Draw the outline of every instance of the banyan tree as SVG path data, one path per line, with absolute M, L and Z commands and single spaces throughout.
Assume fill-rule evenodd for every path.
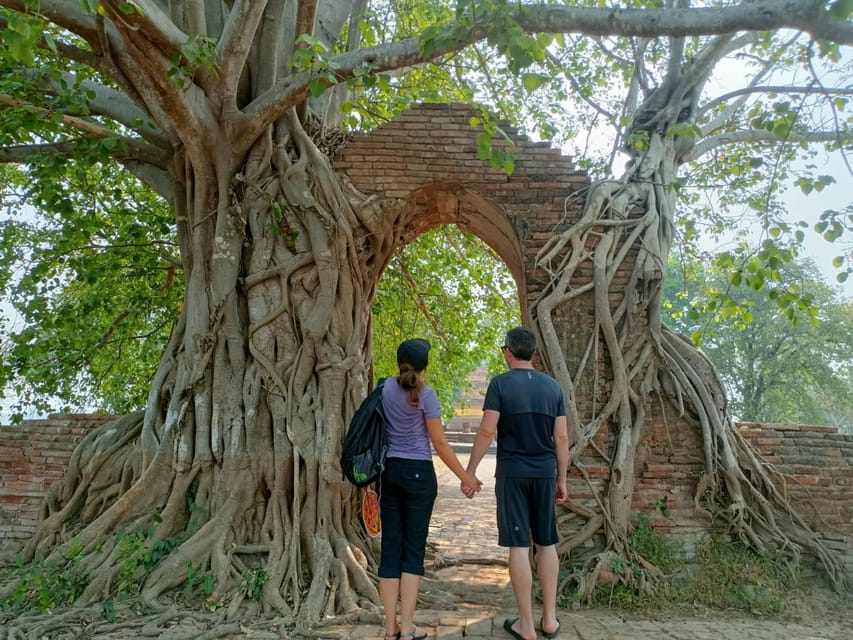
M 379 599 L 368 571 L 370 550 L 356 523 L 356 493 L 344 483 L 337 462 L 345 428 L 371 379 L 371 304 L 378 278 L 401 242 L 382 202 L 356 190 L 331 168 L 330 155 L 353 126 L 368 127 L 420 100 L 477 102 L 560 145 L 596 117 L 621 132 L 617 147 L 631 159 L 620 176 L 591 183 L 578 222 L 551 239 L 537 260 L 551 281 L 525 319 L 540 335 L 544 365 L 560 380 L 573 407 L 577 369 L 568 364 L 553 322 L 553 311 L 566 304 L 594 304 L 596 327 L 588 357 L 606 354 L 611 393 L 593 417 L 572 415 L 575 458 L 605 424 L 616 433 L 608 490 L 584 532 L 604 529 L 607 549 L 588 565 L 589 574 L 628 550 L 634 460 L 649 399 L 663 397 L 696 423 L 703 436 L 705 469 L 698 497 L 718 503 L 731 531 L 755 547 L 817 554 L 835 587 L 845 587 L 844 571 L 775 488 L 767 472 L 734 430 L 722 387 L 702 352 L 661 325 L 661 284 L 672 245 L 691 206 L 683 196 L 688 174 L 724 172 L 770 148 L 780 167 L 811 143 L 849 147 L 844 95 L 820 79 L 842 71 L 842 47 L 853 42 L 844 4 L 807 0 L 759 0 L 742 4 L 634 3 L 631 9 L 571 3 L 313 1 L 1 0 L 3 125 L 0 152 L 7 184 L 28 185 L 17 190 L 73 235 L 78 207 L 60 207 L 45 182 L 69 180 L 57 167 L 115 168 L 135 177 L 169 207 L 160 240 L 172 242 L 175 259 L 162 270 L 181 282 L 183 293 L 142 409 L 95 430 L 79 444 L 63 482 L 51 491 L 38 532 L 24 547 L 25 560 L 60 556 L 74 546 L 91 576 L 79 603 L 109 598 L 123 577 L 121 532 L 146 531 L 145 548 L 165 550 L 150 570 L 138 575 L 141 601 L 155 608 L 161 595 L 186 583 L 191 572 L 208 574 L 232 613 L 237 614 L 248 590 L 239 588 L 249 570 L 263 570 L 259 600 L 264 611 L 315 622 L 330 612 L 351 612 Z M 707 88 L 719 64 L 738 54 L 747 66 L 736 88 L 715 95 Z M 631 270 L 617 306 L 608 297 L 615 274 L 629 264 Z M 758 188 L 762 169 L 743 169 L 744 188 Z M 117 308 L 109 332 L 119 331 L 125 316 Z M 578 270 L 590 270 L 592 278 L 578 286 Z

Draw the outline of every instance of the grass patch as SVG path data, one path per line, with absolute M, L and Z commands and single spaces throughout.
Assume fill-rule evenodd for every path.
M 786 597 L 793 582 L 793 577 L 779 556 L 771 555 L 761 555 L 743 544 L 720 533 L 712 533 L 704 539 L 697 549 L 696 570 L 693 575 L 676 574 L 670 582 L 674 594 L 679 596 L 678 601 L 687 604 L 699 604 L 722 609 L 739 609 L 758 615 L 777 613 L 783 610 Z

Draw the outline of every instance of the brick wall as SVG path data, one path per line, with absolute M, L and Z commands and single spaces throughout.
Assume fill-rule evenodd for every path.
M 13 550 L 35 531 L 38 522 L 40 506 L 47 491 L 53 482 L 62 477 L 75 447 L 85 435 L 95 428 L 112 419 L 110 416 L 57 414 L 43 420 L 31 420 L 15 426 L 0 426 L 0 550 Z
M 849 574 L 853 577 L 853 436 L 841 434 L 834 428 L 821 426 L 738 423 L 738 429 L 762 459 L 773 466 L 778 486 L 789 498 L 794 509 L 818 531 L 826 546 L 842 554 Z M 647 432 L 638 451 L 633 509 L 646 513 L 655 527 L 669 537 L 683 543 L 689 557 L 695 549 L 695 544 L 711 525 L 711 516 L 694 504 L 694 496 L 704 464 L 700 432 L 671 416 L 659 413 L 651 417 Z M 588 505 L 594 503 L 594 492 L 601 492 L 610 472 L 601 454 L 610 450 L 610 434 L 603 429 L 581 458 L 591 482 L 587 481 L 573 468 L 569 484 L 570 498 Z M 665 519 L 655 507 L 664 499 L 669 516 Z
M 840 434 L 832 427 L 741 423 L 737 427 L 759 454 L 781 474 L 779 480 L 794 506 L 820 533 L 827 545 L 843 554 L 849 571 L 853 576 L 853 436 Z M 18 426 L 0 426 L 0 551 L 9 556 L 36 530 L 40 506 L 48 488 L 64 473 L 74 448 L 86 434 L 112 418 L 105 416 L 83 415 L 54 415 L 45 420 L 26 421 Z M 685 428 L 671 418 L 653 417 L 638 454 L 634 509 L 648 514 L 655 527 L 683 543 L 689 553 L 710 525 L 710 517 L 694 507 L 694 495 L 703 464 L 700 435 L 696 429 Z M 603 429 L 596 439 L 596 447 L 589 447 L 581 459 L 590 480 L 589 485 L 574 468 L 569 485 L 570 499 L 589 504 L 594 502 L 593 491 L 601 491 L 610 472 L 599 452 L 607 452 L 609 434 Z M 653 506 L 665 497 L 670 518 L 663 518 Z M 469 417 L 475 432 L 479 420 Z
M 758 452 L 782 477 L 784 490 L 795 510 L 820 531 L 826 544 L 844 555 L 849 575 L 853 576 L 853 435 L 840 434 L 836 428 L 821 426 L 742 423 L 740 427 L 742 433 Z
M 493 145 L 513 153 L 514 169 L 511 175 L 477 158 L 477 137 L 481 131 L 471 127 L 471 118 L 481 115 L 468 105 L 446 104 L 421 104 L 374 131 L 356 136 L 341 149 L 333 160 L 335 170 L 345 174 L 358 190 L 383 202 L 387 224 L 397 245 L 404 244 L 441 224 L 454 224 L 475 234 L 493 249 L 505 263 L 518 284 L 523 318 L 529 302 L 535 298 L 548 281 L 544 273 L 534 268 L 535 255 L 548 239 L 578 218 L 583 199 L 570 197 L 590 185 L 586 173 L 575 168 L 572 158 L 564 156 L 546 142 L 532 143 L 506 122 L 500 125 L 513 144 L 509 147 L 497 136 Z

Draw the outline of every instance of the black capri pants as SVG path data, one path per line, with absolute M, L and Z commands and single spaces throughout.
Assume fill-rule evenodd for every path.
M 438 490 L 436 474 L 432 460 L 418 460 L 399 458 L 387 458 L 380 485 L 380 514 L 382 526 L 381 557 L 378 573 L 379 578 L 399 578 L 403 572 L 423 576 L 426 542 L 432 513 Z

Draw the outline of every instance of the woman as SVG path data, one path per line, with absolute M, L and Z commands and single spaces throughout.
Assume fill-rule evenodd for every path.
M 438 456 L 460 480 L 470 497 L 483 485 L 476 477 L 465 470 L 446 439 L 440 417 L 440 406 L 434 389 L 424 383 L 423 374 L 428 364 L 429 342 L 420 338 L 402 342 L 397 351 L 399 374 L 395 380 L 388 379 L 383 386 L 382 401 L 388 436 L 388 449 L 381 481 L 380 504 L 382 523 L 381 561 L 378 571 L 380 593 L 385 611 L 385 639 L 420 640 L 427 635 L 413 623 L 421 577 L 424 573 L 424 560 L 427 534 L 437 491 L 437 480 L 432 460 L 431 442 Z M 401 616 L 397 622 L 397 605 L 399 599 Z

